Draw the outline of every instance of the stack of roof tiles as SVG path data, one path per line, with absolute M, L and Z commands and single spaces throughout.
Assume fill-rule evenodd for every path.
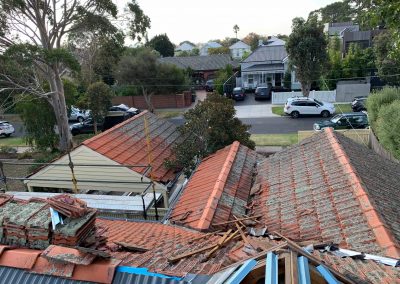
M 207 230 L 219 223 L 228 221 L 244 215 L 246 211 L 246 207 L 252 183 L 256 160 L 256 153 L 238 142 L 234 143 L 220 150 L 204 159 L 195 172 L 192 177 L 171 213 L 170 218 L 172 222 L 200 230 Z
M 87 239 L 87 237 L 94 234 L 95 226 L 96 210 L 85 208 L 84 212 L 81 207 L 73 207 L 77 204 L 82 205 L 82 201 L 78 201 L 73 199 L 68 199 L 69 205 L 62 205 L 57 201 L 59 206 L 63 206 L 63 212 L 71 216 L 83 215 L 80 217 L 69 217 L 64 220 L 64 225 L 57 225 L 54 231 L 51 226 L 50 204 L 45 199 L 33 199 L 29 201 L 25 201 L 14 199 L 10 196 L 3 196 L 0 199 L 0 242 L 10 245 L 14 245 L 39 249 L 45 248 L 51 244 L 74 246 L 78 245 Z M 51 204 L 56 204 L 53 200 Z
M 255 184 L 252 189 L 252 200 L 249 206 L 252 215 L 262 215 L 260 226 L 267 226 L 270 231 L 277 231 L 295 240 L 303 241 L 308 240 L 337 243 L 344 248 L 349 248 L 359 251 L 393 257 L 400 257 L 400 192 L 398 186 L 398 178 L 400 174 L 400 165 L 380 157 L 367 148 L 332 130 L 328 129 L 305 140 L 299 144 L 273 155 L 261 163 L 258 168 L 258 174 Z

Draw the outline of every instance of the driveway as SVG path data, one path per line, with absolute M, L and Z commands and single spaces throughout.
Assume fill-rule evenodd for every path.
M 235 102 L 236 116 L 241 119 L 244 118 L 257 118 L 276 117 L 280 117 L 272 113 L 272 109 L 271 100 L 260 100 L 256 101 L 254 98 L 254 93 L 248 93 L 244 101 L 239 101 Z

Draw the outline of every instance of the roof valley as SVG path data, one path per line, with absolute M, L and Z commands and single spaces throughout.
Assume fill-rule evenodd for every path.
M 373 204 L 373 200 L 371 200 L 364 188 L 365 186 L 362 182 L 345 151 L 336 136 L 333 130 L 328 128 L 326 131 L 327 133 L 328 140 L 332 149 L 344 171 L 350 175 L 355 184 L 355 188 L 352 189 L 357 199 L 369 225 L 375 235 L 377 243 L 385 250 L 388 256 L 396 258 L 400 258 L 400 247 L 399 245 L 388 230 L 388 227 L 385 223 L 382 217 L 374 208 Z

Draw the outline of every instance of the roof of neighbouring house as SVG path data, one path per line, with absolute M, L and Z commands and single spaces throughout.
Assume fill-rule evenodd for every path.
M 228 48 L 231 49 L 235 49 L 239 48 L 250 49 L 250 46 L 242 41 L 237 41 L 237 42 L 233 44 Z
M 195 46 L 188 42 L 184 42 L 181 44 L 177 47 L 176 47 L 175 51 L 190 51 L 194 49 L 195 47 Z
M 176 175 L 173 169 L 167 169 L 164 164 L 165 160 L 172 157 L 172 146 L 179 140 L 180 136 L 175 125 L 147 111 L 141 113 L 121 123 L 108 130 L 85 141 L 82 144 L 99 153 L 120 164 L 137 165 L 149 165 L 148 158 L 149 158 L 145 124 L 145 119 L 147 120 L 148 128 L 148 135 L 150 140 L 151 154 L 150 153 L 153 178 L 157 181 L 165 183 L 174 179 Z M 135 167 L 132 170 L 141 174 L 145 172 L 146 168 Z M 146 173 L 147 177 L 151 173 Z
M 167 63 L 175 65 L 179 68 L 184 69 L 190 68 L 195 71 L 206 71 L 224 69 L 228 64 L 235 68 L 239 65 L 237 61 L 233 60 L 232 59 L 229 54 L 216 54 L 218 55 L 198 56 L 174 57 L 166 57 L 158 59 L 162 63 Z
M 268 46 L 260 46 L 252 53 L 245 59 L 241 62 L 243 63 L 260 62 L 281 61 L 288 56 L 284 45 L 270 46 L 266 45 Z
M 256 153 L 238 142 L 234 143 L 216 152 L 203 160 L 198 167 L 185 188 L 179 200 L 173 209 L 169 219 L 173 222 L 199 230 L 207 230 L 215 224 L 232 220 L 236 216 L 243 216 L 246 211 L 246 206 L 249 195 L 253 177 L 256 160 Z
M 257 215 L 262 214 L 262 220 L 269 230 L 277 231 L 296 240 L 320 240 L 324 242 L 335 242 L 345 247 L 360 251 L 394 257 L 400 257 L 400 212 L 399 208 L 400 196 L 398 177 L 400 176 L 400 165 L 380 157 L 366 147 L 355 142 L 329 128 L 303 141 L 299 144 L 284 150 L 268 158 L 259 165 L 257 179 L 252 189 L 252 200 L 250 204 L 252 214 Z
M 206 43 L 200 48 L 218 48 L 223 46 L 217 42 L 211 41 Z
M 276 37 L 270 37 L 267 41 L 266 45 L 269 46 L 282 46 L 282 45 L 284 46 L 286 42 L 285 41 L 280 39 Z
M 359 31 L 359 25 L 352 22 L 340 22 L 338 23 L 326 23 L 325 26 L 324 31 L 328 33 L 329 37 L 330 36 L 338 35 L 341 36 L 344 31 Z

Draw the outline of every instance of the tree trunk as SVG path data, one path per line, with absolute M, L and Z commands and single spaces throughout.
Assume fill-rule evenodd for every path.
M 94 133 L 96 136 L 98 131 L 97 126 L 97 120 L 93 118 Z
M 311 84 L 311 82 L 301 82 L 301 89 L 304 97 L 308 97 L 310 92 Z
M 144 97 L 146 103 L 148 107 L 149 112 L 154 113 L 154 107 L 152 103 L 152 99 L 153 93 L 148 94 L 146 90 L 142 85 L 142 93 Z
M 63 84 L 58 72 L 56 70 L 52 70 L 52 75 L 48 77 L 50 85 L 51 91 L 55 93 L 52 96 L 52 104 L 53 108 L 56 118 L 59 135 L 59 151 L 66 152 L 72 148 L 72 138 L 68 122 L 68 117 L 67 110 L 64 93 L 64 89 Z

